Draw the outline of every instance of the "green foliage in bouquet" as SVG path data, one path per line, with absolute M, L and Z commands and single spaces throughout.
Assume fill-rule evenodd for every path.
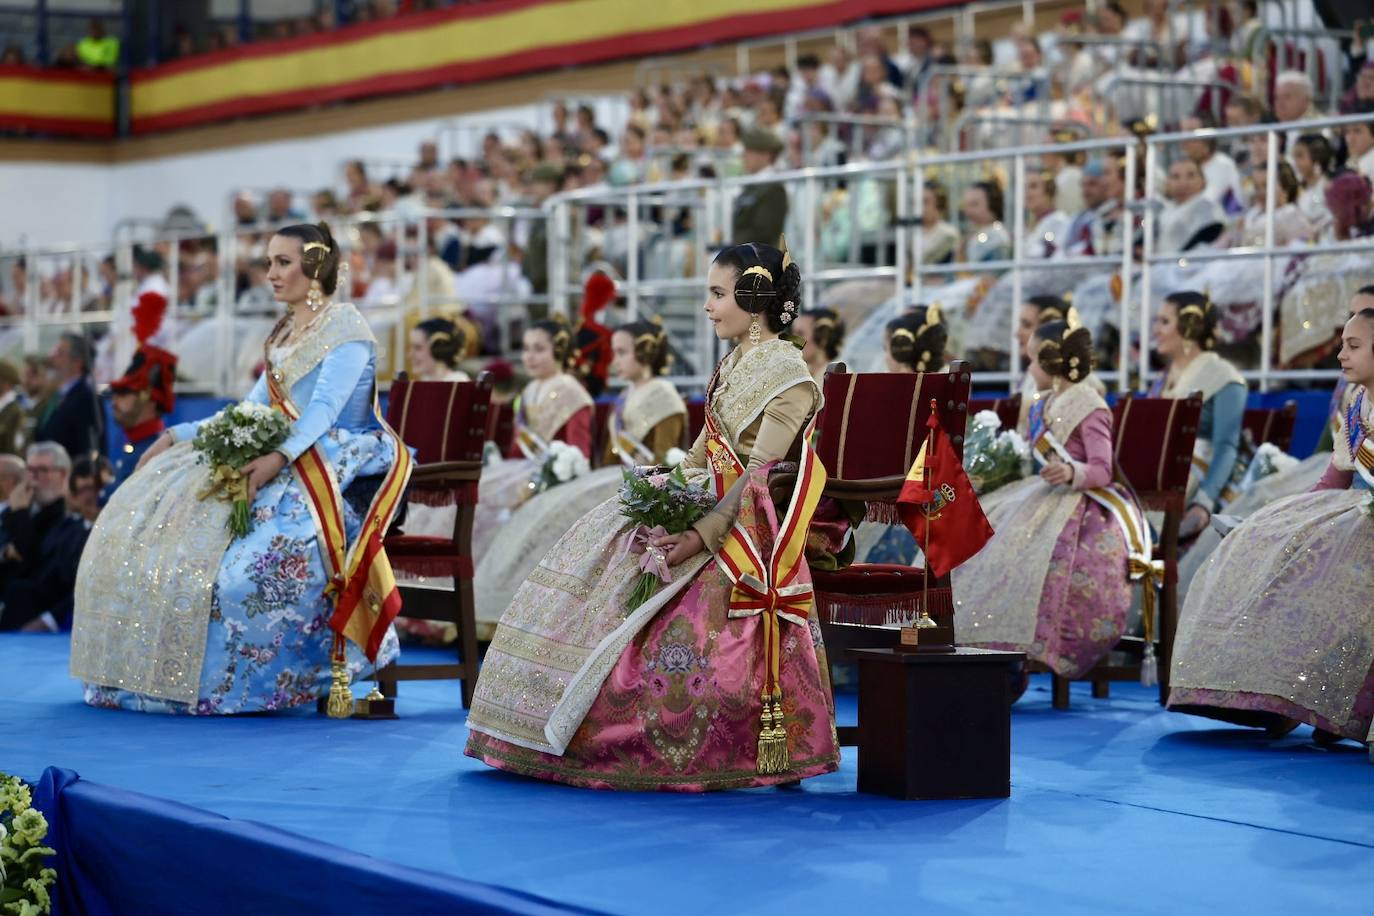
M 982 411 L 970 419 L 965 441 L 964 456 L 964 468 L 976 493 L 981 496 L 1025 477 L 1029 455 L 1029 446 L 1015 430 L 999 430 L 1000 421 L 994 412 Z
M 55 850 L 43 844 L 48 832 L 48 824 L 42 813 L 31 806 L 31 792 L 28 786 L 16 777 L 0 774 L 0 912 L 20 916 L 38 916 L 51 913 L 51 898 L 48 890 L 56 881 L 56 870 L 44 866 L 45 860 L 54 855 Z
M 200 461 L 210 467 L 209 480 L 197 495 L 199 499 L 214 497 L 234 503 L 227 526 L 238 537 L 246 536 L 251 526 L 250 508 L 247 497 L 247 480 L 241 472 L 243 467 L 252 461 L 279 448 L 289 436 L 292 423 L 285 414 L 271 407 L 251 402 L 242 402 L 226 408 L 200 426 L 191 446 L 199 453 Z
M 641 571 L 626 605 L 631 612 L 650 599 L 665 581 L 670 579 L 664 551 L 647 543 L 653 537 L 684 532 L 716 505 L 714 493 L 698 485 L 687 481 L 679 466 L 666 475 L 652 473 L 648 468 L 626 469 L 623 473 L 624 481 L 619 494 L 622 516 L 637 525 L 636 540 L 642 542 Z

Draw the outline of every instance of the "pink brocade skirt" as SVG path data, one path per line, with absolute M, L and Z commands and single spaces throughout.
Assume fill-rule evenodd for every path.
M 1060 676 L 1072 678 L 1086 673 L 1108 654 L 1124 634 L 1132 602 L 1133 585 L 1127 577 L 1128 560 L 1124 536 L 1105 508 L 1085 497 L 1057 537 L 1041 594 L 1034 641 L 1029 645 L 984 644 L 989 647 L 1026 652 L 1030 659 L 1041 662 Z
M 589 788 L 694 792 L 777 784 L 834 771 L 839 763 L 832 697 L 819 629 L 813 618 L 804 626 L 782 620 L 781 682 L 791 767 L 783 773 L 765 776 L 756 772 L 763 663 L 759 617 L 728 619 L 729 584 L 713 562 L 698 573 L 694 582 L 647 625 L 622 653 L 562 757 L 521 747 L 472 730 L 465 753 L 494 767 L 542 779 Z

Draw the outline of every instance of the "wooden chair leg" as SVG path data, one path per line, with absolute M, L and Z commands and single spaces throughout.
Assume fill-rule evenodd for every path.
M 462 706 L 465 710 L 470 708 L 479 670 L 479 659 L 476 632 L 475 609 L 470 579 L 456 583 L 454 594 L 458 603 L 456 619 L 459 629 L 460 662 L 463 668 L 463 676 L 461 682 L 461 698 Z
M 1105 680 L 1094 680 L 1092 683 L 1092 696 L 1097 699 L 1106 699 L 1110 697 L 1110 682 Z
M 1070 679 L 1052 673 L 1052 702 L 1053 708 L 1062 710 L 1070 708 Z

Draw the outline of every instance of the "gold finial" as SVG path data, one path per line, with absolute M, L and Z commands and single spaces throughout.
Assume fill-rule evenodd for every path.
M 786 241 L 785 234 L 781 234 L 779 241 L 779 248 L 783 254 L 782 263 L 782 269 L 785 274 L 788 267 L 793 263 L 788 246 Z

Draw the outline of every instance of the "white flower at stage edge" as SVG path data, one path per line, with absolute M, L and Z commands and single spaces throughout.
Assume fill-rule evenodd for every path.
M 981 410 L 974 416 L 972 421 L 975 426 L 996 429 L 1001 426 L 1001 421 L 997 414 L 991 410 Z
M 548 459 L 551 463 L 552 474 L 560 482 L 566 482 L 584 473 L 590 469 L 587 459 L 577 448 L 562 442 L 555 442 L 550 445 Z
M 1005 437 L 1018 457 L 1025 459 L 1030 457 L 1030 445 L 1014 430 L 1007 430 L 1000 434 L 999 438 Z
M 675 467 L 683 462 L 687 457 L 687 453 L 682 449 L 678 447 L 672 447 L 666 452 L 664 462 L 668 467 Z

